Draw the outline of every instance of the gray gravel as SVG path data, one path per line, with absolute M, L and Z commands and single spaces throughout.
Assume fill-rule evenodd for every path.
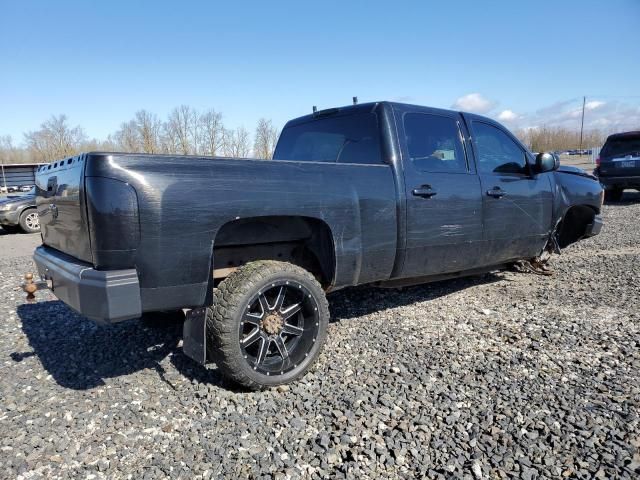
M 247 478 L 400 478 L 637 478 L 640 473 L 640 429 L 638 411 L 640 396 L 640 320 L 638 312 L 640 273 L 640 195 L 627 195 L 632 202 L 605 207 L 606 228 L 601 236 L 579 243 L 552 260 L 556 275 L 546 277 L 510 272 L 401 290 L 352 289 L 330 296 L 333 319 L 326 348 L 315 371 L 297 384 L 261 393 L 239 392 L 222 380 L 215 367 L 201 368 L 181 354 L 179 328 L 150 329 L 133 320 L 103 329 L 77 316 L 47 293 L 38 292 L 38 304 L 24 304 L 22 292 L 14 289 L 24 271 L 32 269 L 30 258 L 0 258 L 0 453 L 0 476 L 26 478 Z
M 9 233 L 0 226 L 0 261 L 10 258 L 29 256 L 32 254 L 35 247 L 41 244 L 41 237 L 40 233 L 27 234 L 22 232 L 16 233 Z

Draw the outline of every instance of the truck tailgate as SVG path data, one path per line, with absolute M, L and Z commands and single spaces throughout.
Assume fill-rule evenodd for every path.
M 602 159 L 599 170 L 600 176 L 640 176 L 640 153 L 633 153 L 627 155 L 606 159 Z
M 36 203 L 40 220 L 41 232 L 43 244 L 86 262 L 92 262 L 87 218 L 84 203 L 84 179 L 85 155 L 80 155 L 75 157 L 57 161 L 39 168 L 36 174 Z

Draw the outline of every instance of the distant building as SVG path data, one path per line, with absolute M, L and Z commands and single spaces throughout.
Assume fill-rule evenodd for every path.
M 17 187 L 25 185 L 35 185 L 35 175 L 36 169 L 45 163 L 12 164 L 4 164 L 0 163 L 0 187 Z

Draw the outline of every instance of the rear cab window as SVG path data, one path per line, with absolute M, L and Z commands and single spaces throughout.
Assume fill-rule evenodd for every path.
M 636 156 L 640 156 L 640 133 L 637 135 L 630 135 L 626 134 L 620 137 L 608 138 L 600 153 L 601 159 L 602 157 L 611 158 L 621 158 L 629 155 Z
M 361 164 L 383 164 L 380 146 L 379 130 L 377 117 L 375 113 L 358 113 L 340 116 L 330 116 L 323 118 L 315 118 L 305 122 L 285 127 L 280 136 L 274 155 L 273 160 L 285 160 Z

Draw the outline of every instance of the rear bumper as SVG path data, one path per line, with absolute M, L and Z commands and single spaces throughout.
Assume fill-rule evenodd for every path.
M 599 234 L 601 230 L 604 223 L 600 215 L 595 215 L 593 222 L 588 225 L 585 231 L 585 237 L 592 237 Z
M 603 186 L 607 189 L 620 188 L 640 188 L 640 176 L 600 176 L 598 179 Z
M 96 270 L 90 265 L 46 246 L 36 247 L 34 258 L 41 278 L 51 281 L 53 293 L 62 301 L 76 311 L 86 317 L 99 323 L 113 323 L 131 318 L 138 318 L 141 314 L 140 288 L 136 269 L 102 271 Z

